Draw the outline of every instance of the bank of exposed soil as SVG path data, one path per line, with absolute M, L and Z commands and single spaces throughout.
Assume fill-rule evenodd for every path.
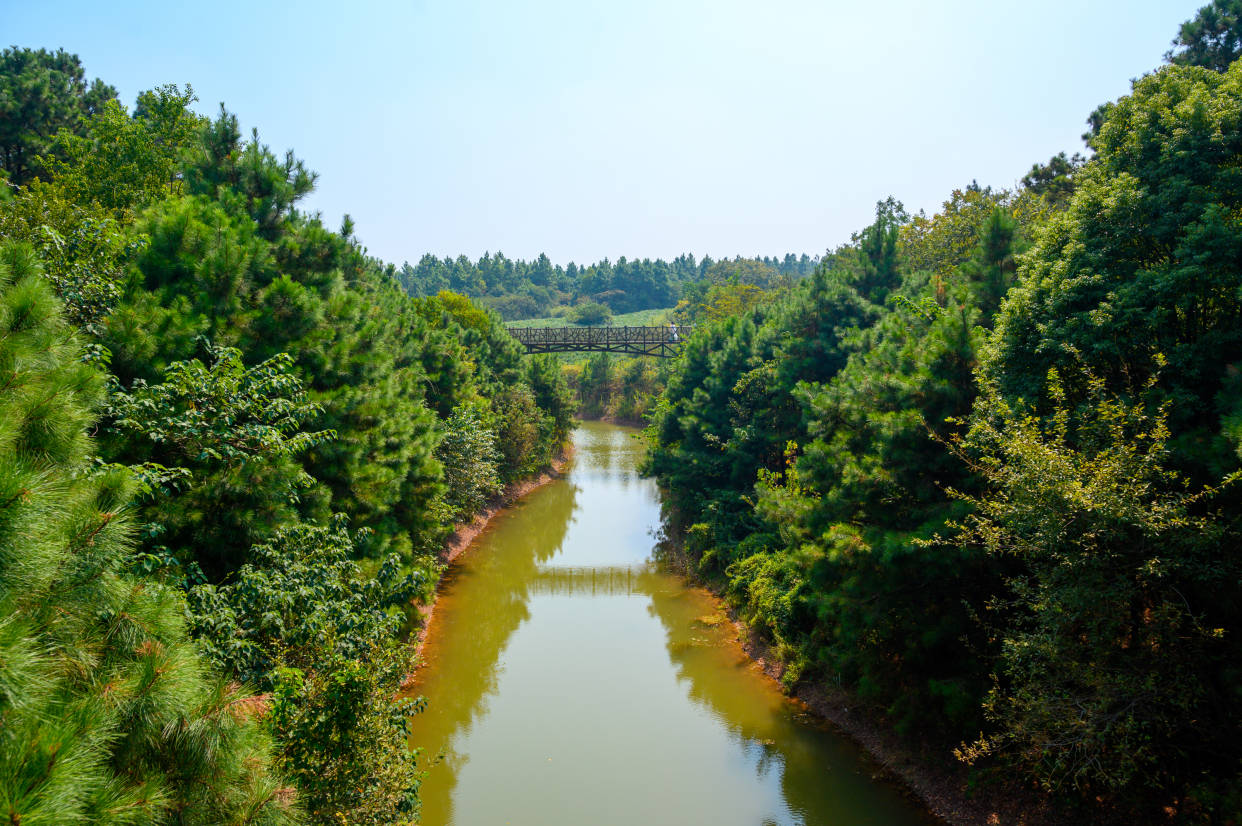
M 929 749 L 921 751 L 903 740 L 882 720 L 845 692 L 806 682 L 787 693 L 811 714 L 825 721 L 868 753 L 879 776 L 903 788 L 936 818 L 950 826 L 1068 826 L 1075 821 L 1058 814 L 1029 790 L 1011 787 L 977 789 L 969 793 L 966 770 L 948 755 L 940 766 Z M 457 527 L 439 557 L 450 566 L 476 539 L 496 515 L 533 490 L 562 477 L 574 450 L 570 444 L 548 469 L 537 476 L 513 484 L 471 522 Z M 779 682 L 786 668 L 764 638 L 748 626 L 711 583 L 705 583 L 693 573 L 679 543 L 666 538 L 662 543 L 665 561 L 672 564 L 693 584 L 707 589 L 730 617 L 741 648 L 772 679 Z M 419 609 L 422 620 L 413 644 L 420 653 L 433 617 L 439 590 L 449 579 L 442 576 L 436 597 Z M 609 417 L 600 420 L 623 424 Z
M 1057 810 L 1031 790 L 1010 784 L 970 789 L 967 770 L 950 755 L 938 758 L 930 748 L 919 749 L 899 737 L 892 727 L 846 691 L 810 683 L 801 683 L 785 693 L 811 713 L 857 744 L 871 758 L 880 776 L 902 788 L 936 818 L 949 826 L 1074 826 L 1084 821 Z M 694 573 L 678 541 L 666 538 L 661 542 L 664 559 L 689 581 L 711 592 L 731 620 L 742 650 L 772 679 L 780 683 L 786 667 L 766 639 L 739 616 L 713 584 L 704 581 Z
M 572 458 L 574 450 L 572 443 L 567 443 L 548 468 L 537 475 L 511 484 L 484 510 L 475 516 L 471 522 L 458 525 L 439 554 L 440 561 L 449 566 L 469 547 L 495 516 L 532 491 L 563 476 L 565 467 Z M 437 586 L 436 594 L 427 604 L 419 606 L 420 623 L 413 641 L 416 655 L 421 653 L 445 577 L 442 576 Z

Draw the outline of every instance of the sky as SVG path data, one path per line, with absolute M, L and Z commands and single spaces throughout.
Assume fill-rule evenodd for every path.
M 793 2 L 789 0 L 515 0 L 236 2 L 0 0 L 0 45 L 59 48 L 78 54 L 89 76 L 111 83 L 130 107 L 140 91 L 165 83 L 192 84 L 202 113 L 214 116 L 222 103 L 278 153 L 290 148 L 319 174 L 317 189 L 302 205 L 336 229 L 347 212 L 369 253 L 397 265 L 428 254 L 477 257 L 488 251 L 529 259 L 544 251 L 556 263 L 647 257 L 818 254 L 842 244 L 872 219 L 875 203 L 892 194 L 911 211 L 936 212 L 953 190 L 972 183 L 1012 188 L 1033 164 L 1061 151 L 1080 151 L 1086 116 L 1100 103 L 1127 94 L 1130 80 L 1158 67 L 1179 26 L 1207 0 L 918 0 Z

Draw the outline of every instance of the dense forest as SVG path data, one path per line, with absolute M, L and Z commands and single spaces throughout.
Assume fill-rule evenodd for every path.
M 493 314 L 454 293 L 412 299 L 389 267 L 364 255 L 347 220 L 337 232 L 297 208 L 316 178 L 292 153 L 276 156 L 224 109 L 212 120 L 193 113 L 193 90 L 164 85 L 141 94 L 131 112 L 66 52 L 9 48 L 0 62 L 0 376 L 0 805 L 10 823 L 393 823 L 416 817 L 420 769 L 406 742 L 415 702 L 398 700 L 413 659 L 405 638 L 414 604 L 432 591 L 441 568 L 436 555 L 455 522 L 467 521 L 506 484 L 541 469 L 559 452 L 572 424 L 572 403 L 558 363 L 526 356 Z
M 785 681 L 840 687 L 922 747 L 931 761 L 964 761 L 978 784 L 1011 782 L 1083 809 L 1070 817 L 1079 822 L 1234 822 L 1242 809 L 1242 612 L 1242 176 L 1242 4 L 1218 0 L 1183 26 L 1165 65 L 1133 82 L 1130 94 L 1091 113 L 1087 157 L 1060 155 L 1034 167 L 1015 192 L 973 186 L 954 192 L 935 216 L 910 215 L 892 198 L 878 205 L 875 220 L 796 286 L 699 324 L 653 413 L 648 469 L 664 488 L 673 532 L 700 573 L 727 593 L 749 623 L 769 638 L 786 665 Z
M 507 320 L 541 317 L 565 313 L 582 304 L 602 305 L 614 313 L 671 307 L 683 298 L 717 284 L 738 283 L 770 288 L 797 281 L 811 273 L 820 260 L 804 254 L 714 261 L 709 255 L 699 260 L 687 252 L 670 262 L 659 259 L 628 260 L 624 255 L 614 263 L 606 259 L 583 267 L 571 261 L 567 266 L 553 265 L 545 254 L 531 262 L 510 259 L 499 253 L 483 255 L 476 263 L 463 256 L 441 259 L 426 254 L 415 267 L 406 263 L 396 272 L 400 283 L 414 296 L 432 296 L 445 289 L 471 296 L 481 304 L 497 310 Z

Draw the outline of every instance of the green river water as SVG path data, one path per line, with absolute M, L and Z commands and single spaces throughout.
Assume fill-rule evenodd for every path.
M 531 493 L 496 519 L 448 573 L 431 626 L 415 691 L 427 697 L 427 710 L 416 718 L 413 742 L 429 769 L 422 791 L 425 826 L 709 824 L 716 826 L 863 824 L 926 826 L 929 819 L 892 787 L 877 781 L 855 746 L 810 720 L 744 655 L 713 599 L 651 561 L 660 514 L 656 487 L 635 472 L 643 447 L 631 429 L 587 422 L 575 434 L 576 453 L 567 475 Z

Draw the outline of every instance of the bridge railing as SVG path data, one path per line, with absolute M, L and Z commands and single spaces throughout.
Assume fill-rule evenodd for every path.
M 622 326 L 531 328 L 509 328 L 509 332 L 531 352 L 555 352 L 600 351 L 635 354 L 668 356 L 675 355 L 681 344 L 692 333 L 691 325 L 666 326 Z

